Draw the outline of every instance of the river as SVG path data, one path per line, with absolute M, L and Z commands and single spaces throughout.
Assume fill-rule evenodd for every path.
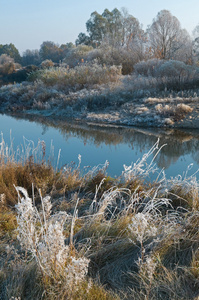
M 61 148 L 59 163 L 59 167 L 69 164 L 72 161 L 78 164 L 78 155 L 81 154 L 81 168 L 88 166 L 93 167 L 99 164 L 104 164 L 107 159 L 109 162 L 109 166 L 107 170 L 108 175 L 113 176 L 119 176 L 123 170 L 123 165 L 129 165 L 142 157 L 144 153 L 148 152 L 157 140 L 160 139 L 160 145 L 166 144 L 162 149 L 155 160 L 156 164 L 159 169 L 164 169 L 167 177 L 174 177 L 186 171 L 188 166 L 193 163 L 193 168 L 189 171 L 189 175 L 193 174 L 199 167 L 199 130 L 189 130 L 159 129 L 153 128 L 149 129 L 128 127 L 106 126 L 91 124 L 70 123 L 61 121 L 51 121 L 48 119 L 36 118 L 34 117 L 27 119 L 18 118 L 5 115 L 0 115 L 0 130 L 6 143 L 9 145 L 11 136 L 15 150 L 31 140 L 36 145 L 40 139 L 46 143 L 46 155 L 48 156 L 50 152 L 51 144 L 53 144 L 54 150 L 54 163 L 56 164 L 59 151 Z

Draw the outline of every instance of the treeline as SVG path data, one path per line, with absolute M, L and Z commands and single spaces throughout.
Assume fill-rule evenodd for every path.
M 124 75 L 132 73 L 135 65 L 141 61 L 146 61 L 150 59 L 171 60 L 177 60 L 189 65 L 196 65 L 199 61 L 199 25 L 193 30 L 193 37 L 191 37 L 187 31 L 181 27 L 180 21 L 167 10 L 161 10 L 153 20 L 151 25 L 144 31 L 138 19 L 129 14 L 126 9 L 119 10 L 116 8 L 111 11 L 107 9 L 101 14 L 93 12 L 86 24 L 87 33 L 80 33 L 77 38 L 75 44 L 69 43 L 59 45 L 51 41 L 46 41 L 42 43 L 39 50 L 26 50 L 22 56 L 13 44 L 5 45 L 0 45 L 0 75 L 9 74 L 20 68 L 19 64 L 23 67 L 31 65 L 46 67 L 52 66 L 60 63 L 64 63 L 70 67 L 74 67 L 81 63 L 90 62 L 94 60 L 101 64 L 122 66 L 122 72 Z

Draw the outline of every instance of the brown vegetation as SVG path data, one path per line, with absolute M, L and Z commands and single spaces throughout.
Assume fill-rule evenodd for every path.
M 177 177 L 171 180 L 160 178 L 159 183 L 145 183 L 145 175 L 154 169 L 153 164 L 145 165 L 145 158 L 159 150 L 157 142 L 151 151 L 132 167 L 126 167 L 121 177 L 114 180 L 106 176 L 104 167 L 98 172 L 92 172 L 80 177 L 79 168 L 70 166 L 58 171 L 54 170 L 51 165 L 43 160 L 39 163 L 34 161 L 33 157 L 23 162 L 16 162 L 13 158 L 8 161 L 2 160 L 0 166 L 1 176 L 0 231 L 1 236 L 0 249 L 1 256 L 0 289 L 1 299 L 42 299 L 107 299 L 194 299 L 198 297 L 199 278 L 198 271 L 198 249 L 199 243 L 198 228 L 199 224 L 198 209 L 198 183 L 195 177 L 183 178 Z M 41 264 L 38 264 L 37 253 L 25 247 L 27 241 L 23 239 L 23 231 L 31 224 L 23 221 L 22 216 L 19 212 L 23 205 L 31 206 L 36 213 L 35 218 L 35 234 L 39 233 L 45 225 L 46 235 L 52 226 L 56 229 L 63 216 L 67 218 L 63 224 L 65 244 L 59 247 L 70 247 L 70 257 L 89 260 L 88 273 L 84 280 L 73 285 L 73 289 L 68 288 L 68 282 L 64 272 L 70 261 L 60 267 L 55 261 L 46 274 L 45 268 L 52 262 L 48 259 L 54 254 L 49 252 L 45 267 L 43 263 L 45 256 L 38 258 Z M 13 183 L 25 187 L 32 198 L 22 198 L 12 186 Z M 58 237 L 51 242 L 56 248 L 62 240 Z M 47 198 L 43 198 L 46 194 L 51 196 L 51 205 Z M 26 193 L 25 189 L 17 188 L 18 192 Z M 52 206 L 52 214 L 48 208 L 44 204 Z M 28 218 L 29 211 L 23 217 Z M 34 248 L 39 250 L 40 244 Z

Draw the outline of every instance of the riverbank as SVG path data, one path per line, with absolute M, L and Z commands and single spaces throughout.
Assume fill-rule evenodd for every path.
M 132 86 L 132 78 L 129 79 L 123 75 L 119 81 L 105 84 L 89 86 L 76 91 L 60 89 L 55 86 L 47 86 L 41 82 L 24 82 L 21 84 L 8 85 L 0 88 L 0 112 L 2 113 L 44 116 L 48 118 L 54 118 L 65 120 L 78 120 L 97 123 L 145 127 L 191 128 L 199 128 L 199 90 L 195 89 L 176 92 L 164 90 L 156 90 L 153 86 L 147 89 L 139 89 L 139 85 Z
M 163 174 L 155 181 L 149 185 L 145 179 L 154 169 L 154 163 L 146 164 L 146 158 L 155 157 L 161 150 L 161 145 L 157 142 L 152 149 L 133 165 L 125 168 L 124 172 L 117 178 L 111 178 L 106 176 L 106 165 L 82 176 L 80 172 L 79 165 L 66 167 L 58 171 L 43 160 L 35 162 L 32 156 L 23 161 L 16 162 L 12 156 L 8 157 L 6 147 L 1 146 L 1 157 L 0 166 L 0 264 L 1 268 L 0 277 L 0 297 L 5 300 L 14 298 L 27 299 L 81 299 L 90 300 L 137 299 L 142 300 L 147 299 L 197 299 L 199 287 L 198 266 L 198 183 L 194 177 L 179 177 L 166 179 Z M 42 151 L 41 157 L 45 155 L 45 148 L 42 142 L 36 151 Z

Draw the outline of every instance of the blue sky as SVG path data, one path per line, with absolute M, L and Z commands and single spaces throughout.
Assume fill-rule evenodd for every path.
M 96 10 L 97 12 L 102 13 L 106 7 L 110 10 L 116 8 L 120 9 L 123 7 L 127 8 L 128 12 L 138 19 L 143 25 L 144 30 L 149 25 L 160 10 L 165 9 L 169 10 L 172 14 L 178 18 L 183 28 L 187 29 L 190 34 L 197 24 L 199 24 L 199 0 L 123 0 L 122 1 L 116 0 L 52 0 L 0 0 L 0 44 L 14 43 L 21 53 L 27 49 L 38 49 L 43 41 L 52 41 L 59 44 L 70 42 L 74 42 L 80 32 L 86 32 L 85 22 L 89 19 L 91 13 Z

